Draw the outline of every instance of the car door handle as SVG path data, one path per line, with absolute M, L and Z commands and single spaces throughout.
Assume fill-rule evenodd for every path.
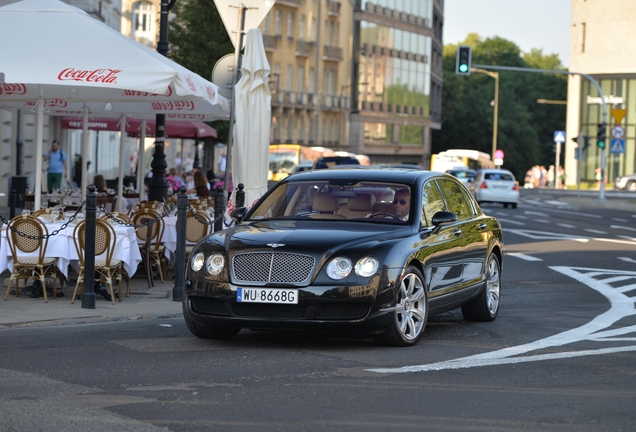
M 479 229 L 483 229 L 482 230 L 486 228 L 487 226 L 487 224 L 485 223 L 483 223 L 479 225 Z
M 453 231 L 453 234 L 456 236 L 460 236 L 462 232 L 460 229 L 456 229 L 458 230 Z

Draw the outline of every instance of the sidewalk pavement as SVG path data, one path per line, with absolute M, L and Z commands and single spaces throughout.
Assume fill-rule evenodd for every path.
M 154 288 L 149 289 L 145 274 L 138 273 L 131 280 L 131 292 L 130 297 L 123 296 L 121 303 L 116 297 L 114 305 L 100 295 L 96 295 L 95 309 L 83 309 L 81 300 L 77 299 L 74 304 L 70 304 L 75 286 L 65 285 L 64 296 L 54 299 L 52 294 L 48 294 L 48 303 L 44 302 L 44 297 L 31 298 L 28 292 L 16 297 L 10 294 L 7 300 L 3 302 L 10 273 L 6 271 L 0 275 L 2 296 L 0 300 L 0 330 L 15 327 L 54 326 L 160 318 L 170 318 L 182 316 L 182 303 L 172 301 L 172 294 L 174 283 L 170 272 L 167 281 L 154 280 Z M 117 287 L 112 288 L 117 292 Z M 123 290 L 126 286 L 124 281 Z

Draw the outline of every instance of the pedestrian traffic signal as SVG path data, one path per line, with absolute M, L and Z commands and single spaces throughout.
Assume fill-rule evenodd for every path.
M 472 46 L 459 46 L 457 51 L 456 64 L 456 74 L 461 75 L 470 75 L 471 64 L 472 56 Z
M 606 126 L 604 123 L 598 125 L 597 140 L 597 145 L 600 149 L 604 149 L 606 144 Z

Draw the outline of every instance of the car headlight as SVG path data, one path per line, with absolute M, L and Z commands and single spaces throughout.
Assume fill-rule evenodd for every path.
M 224 255 L 217 253 L 211 255 L 206 259 L 205 264 L 206 272 L 210 275 L 214 276 L 219 274 L 222 270 L 224 266 L 225 262 Z
M 197 252 L 191 259 L 191 269 L 195 272 L 197 272 L 203 267 L 205 259 L 204 254 L 201 252 Z
M 357 262 L 355 267 L 355 271 L 358 276 L 365 277 L 369 277 L 376 273 L 379 267 L 379 263 L 378 260 L 372 257 L 364 257 Z
M 346 278 L 350 273 L 352 269 L 352 264 L 351 260 L 345 257 L 339 257 L 334 259 L 328 264 L 327 269 L 327 274 L 331 279 L 338 280 Z

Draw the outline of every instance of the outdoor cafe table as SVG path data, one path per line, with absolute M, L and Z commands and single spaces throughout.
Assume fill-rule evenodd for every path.
M 74 244 L 73 233 L 76 225 L 70 224 L 56 235 L 49 238 L 45 257 L 57 258 L 57 265 L 61 272 L 68 278 L 68 265 L 72 264 L 77 270 L 79 261 L 76 249 Z M 113 255 L 113 259 L 117 259 L 123 261 L 125 270 L 131 278 L 136 271 L 138 265 L 142 259 L 139 249 L 134 228 L 120 225 L 115 225 L 116 240 Z M 6 226 L 1 229 L 0 246 L 0 273 L 7 269 L 13 271 L 13 261 L 7 238 Z M 49 234 L 63 226 L 62 222 L 46 224 Z M 103 255 L 96 256 L 96 260 L 104 259 Z M 37 257 L 36 253 L 23 255 Z

